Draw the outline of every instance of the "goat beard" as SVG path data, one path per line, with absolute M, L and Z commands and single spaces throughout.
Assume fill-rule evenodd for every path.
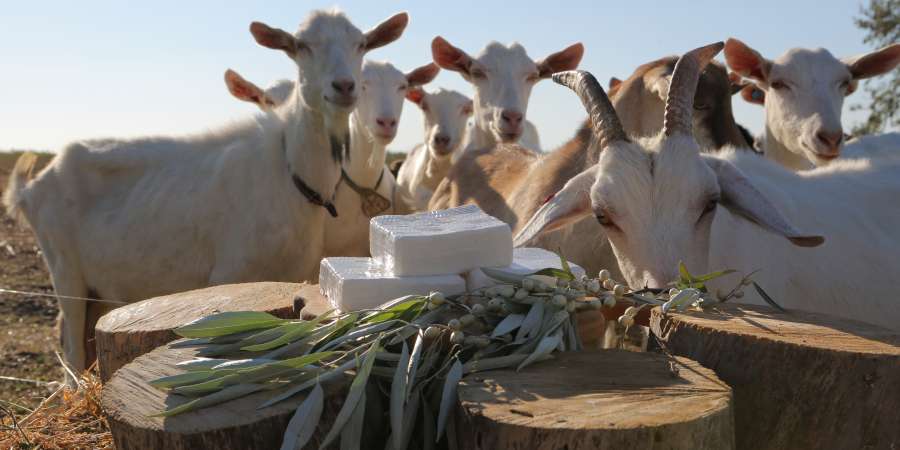
M 349 113 L 345 114 L 340 113 L 336 114 L 326 114 L 324 117 L 324 124 L 329 133 L 329 138 L 332 158 L 336 163 L 341 164 L 345 159 L 349 161 L 350 155 Z

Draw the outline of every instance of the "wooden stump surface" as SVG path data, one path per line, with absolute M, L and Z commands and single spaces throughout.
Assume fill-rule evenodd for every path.
M 101 404 L 111 430 L 116 447 L 120 450 L 137 449 L 141 450 L 174 449 L 192 450 L 205 449 L 276 449 L 280 447 L 286 426 L 296 409 L 305 398 L 305 393 L 263 409 L 256 408 L 274 395 L 273 391 L 259 392 L 229 402 L 167 418 L 151 417 L 170 406 L 176 406 L 190 400 L 180 395 L 170 395 L 149 385 L 149 381 L 160 377 L 184 373 L 174 365 L 195 357 L 196 350 L 188 348 L 172 348 L 172 343 L 166 345 L 137 358 L 123 367 L 103 386 Z M 308 448 L 317 448 L 340 408 L 345 390 L 342 383 L 326 384 L 326 398 L 322 421 L 327 426 L 319 426 Z
M 218 312 L 235 311 L 264 311 L 283 318 L 298 318 L 294 302 L 296 297 L 301 297 L 309 304 L 323 304 L 325 300 L 320 293 L 317 285 L 273 282 L 254 283 L 223 285 L 153 298 L 118 308 L 102 317 L 97 323 L 95 337 L 101 380 L 108 381 L 116 370 L 137 357 L 176 339 L 173 329 L 195 320 Z M 297 305 L 296 309 L 300 309 L 304 305 Z
M 693 359 L 714 372 L 734 390 L 737 449 L 813 449 L 826 448 L 881 449 L 900 448 L 900 334 L 868 324 L 802 311 L 777 312 L 769 307 L 727 304 L 710 311 L 663 315 L 658 308 L 652 310 L 651 327 L 665 348 L 677 355 Z
M 520 372 L 509 370 L 475 373 L 465 378 L 459 388 L 460 407 L 457 412 L 457 440 L 463 449 L 569 449 L 726 449 L 734 447 L 733 425 L 730 388 L 716 377 L 713 372 L 686 358 L 671 359 L 663 355 L 616 350 L 564 353 L 552 360 L 536 364 Z

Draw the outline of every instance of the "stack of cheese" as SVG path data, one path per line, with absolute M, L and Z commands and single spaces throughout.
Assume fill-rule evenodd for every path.
M 370 250 L 372 257 L 332 257 L 321 260 L 319 287 L 336 309 L 347 311 L 373 308 L 387 301 L 406 295 L 425 295 L 433 291 L 439 291 L 446 295 L 453 295 L 491 285 L 493 281 L 485 276 L 479 268 L 490 267 L 525 275 L 547 267 L 560 268 L 559 256 L 542 249 L 526 248 L 513 249 L 511 230 L 506 224 L 480 210 L 477 206 L 471 205 L 446 210 L 401 216 L 381 216 L 373 218 L 370 223 Z M 578 277 L 584 273 L 581 268 L 573 265 L 572 270 Z

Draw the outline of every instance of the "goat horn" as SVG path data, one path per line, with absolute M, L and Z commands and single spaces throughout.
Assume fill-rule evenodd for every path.
M 552 78 L 554 82 L 572 89 L 581 100 L 589 115 L 594 132 L 602 148 L 613 142 L 627 140 L 627 136 L 621 124 L 613 106 L 601 85 L 591 73 L 581 70 L 573 70 L 553 74 Z
M 666 103 L 664 121 L 665 136 L 671 136 L 675 134 L 692 135 L 692 116 L 693 102 L 701 72 L 716 54 L 724 48 L 724 42 L 718 42 L 692 50 L 680 57 L 676 64 L 671 80 Z

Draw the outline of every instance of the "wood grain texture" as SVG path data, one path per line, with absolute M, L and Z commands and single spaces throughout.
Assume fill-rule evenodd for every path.
M 653 310 L 651 317 L 652 330 L 666 348 L 675 354 L 693 359 L 714 372 L 734 390 L 737 449 L 818 449 L 822 448 L 883 449 L 900 448 L 900 337 L 897 332 L 858 322 L 802 311 L 777 312 L 769 307 L 725 304 L 712 311 L 662 315 L 658 308 Z
M 518 373 L 511 370 L 477 373 L 464 378 L 459 389 L 460 406 L 457 411 L 457 439 L 462 449 L 569 449 L 728 449 L 734 447 L 733 425 L 730 388 L 718 379 L 713 372 L 686 358 L 669 359 L 664 355 L 613 350 L 564 353 L 552 360 L 534 365 Z
M 168 344 L 135 359 L 123 367 L 103 386 L 101 405 L 110 427 L 116 447 L 120 450 L 136 449 L 141 450 L 171 449 L 182 450 L 215 449 L 276 449 L 280 447 L 287 424 L 296 409 L 305 398 L 304 393 L 267 408 L 256 408 L 278 392 L 260 392 L 222 404 L 167 418 L 151 416 L 166 409 L 186 402 L 188 398 L 178 395 L 170 395 L 149 385 L 149 380 L 184 372 L 174 364 L 193 358 L 196 350 L 188 348 L 173 348 Z M 340 408 L 349 379 L 326 385 L 326 400 L 321 423 L 307 448 L 317 448 Z
M 317 285 L 273 282 L 259 282 L 217 286 L 149 299 L 116 309 L 102 317 L 97 323 L 95 337 L 101 380 L 108 381 L 115 371 L 135 358 L 176 339 L 173 329 L 195 320 L 218 312 L 235 311 L 265 311 L 283 318 L 296 318 L 294 300 L 298 295 L 310 302 L 323 303 L 323 299 Z

